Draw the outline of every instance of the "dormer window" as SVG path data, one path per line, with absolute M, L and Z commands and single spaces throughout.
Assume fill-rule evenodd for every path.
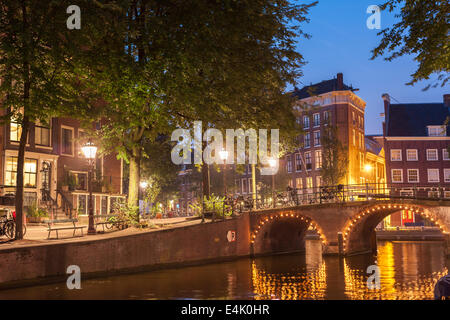
M 446 136 L 446 130 L 445 126 L 439 125 L 441 126 L 427 126 L 428 130 L 428 136 L 432 137 L 445 136 Z

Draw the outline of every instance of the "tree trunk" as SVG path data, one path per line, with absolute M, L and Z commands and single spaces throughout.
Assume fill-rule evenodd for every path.
M 29 125 L 29 121 L 28 117 L 24 114 L 22 125 L 22 131 L 20 139 L 18 154 L 17 166 L 16 187 L 15 201 L 16 221 L 16 230 L 15 239 L 18 240 L 23 239 L 23 216 L 24 176 L 24 169 L 25 149 L 27 141 L 28 131 Z
M 209 165 L 205 163 L 203 163 L 202 166 L 202 202 L 206 196 L 207 199 L 209 199 L 210 195 L 210 178 Z
M 139 207 L 139 198 L 140 176 L 140 167 L 141 151 L 139 147 L 135 147 L 132 152 L 132 154 L 129 159 L 129 179 L 128 202 L 128 206 Z M 139 220 L 139 215 L 138 218 Z

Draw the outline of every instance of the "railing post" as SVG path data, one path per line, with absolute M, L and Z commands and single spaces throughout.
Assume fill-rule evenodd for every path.
M 319 203 L 322 204 L 322 187 L 319 187 Z
M 369 195 L 368 184 L 366 181 L 366 201 L 369 201 Z

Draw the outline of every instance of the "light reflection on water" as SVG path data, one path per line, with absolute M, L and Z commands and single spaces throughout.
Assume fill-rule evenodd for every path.
M 68 290 L 64 283 L 0 291 L 0 299 L 259 299 L 433 299 L 433 291 L 435 282 L 449 271 L 450 260 L 444 258 L 442 242 L 378 242 L 378 256 L 362 255 L 341 259 L 337 257 L 322 257 L 320 241 L 306 241 L 306 255 L 296 254 L 247 259 L 224 263 L 157 271 L 82 281 L 82 290 Z M 381 277 L 381 290 L 371 290 L 367 288 L 367 267 L 376 263 L 380 267 Z

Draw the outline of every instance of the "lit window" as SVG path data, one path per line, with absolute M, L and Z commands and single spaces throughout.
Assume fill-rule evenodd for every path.
M 24 187 L 36 187 L 37 167 L 37 159 L 30 159 L 26 158 L 24 164 Z M 10 186 L 16 186 L 17 170 L 17 157 L 6 157 L 6 166 L 5 185 Z
M 439 169 L 428 169 L 428 182 L 433 183 L 438 182 L 440 181 L 439 176 Z
M 401 161 L 402 159 L 402 154 L 401 149 L 393 149 L 390 151 L 391 155 L 391 161 Z
M 407 161 L 418 161 L 418 150 L 416 149 L 408 149 L 406 150 L 407 156 Z
M 426 150 L 427 154 L 427 160 L 430 161 L 437 161 L 438 159 L 438 153 L 437 149 L 428 149 Z
M 22 128 L 20 124 L 14 121 L 11 121 L 10 124 L 10 141 L 19 142 L 20 140 L 21 135 L 22 131 Z
M 395 183 L 399 183 L 403 182 L 403 170 L 401 169 L 392 169 L 392 182 Z
M 307 191 L 312 192 L 311 188 L 312 190 L 313 188 L 313 178 L 311 177 L 307 177 L 306 180 L 307 188 L 311 190 L 309 190 Z
M 356 133 L 354 129 L 352 130 L 353 138 L 353 145 L 356 146 Z
M 321 176 L 317 176 L 316 179 L 316 187 L 318 188 L 322 186 L 322 178 Z
M 10 186 L 14 186 L 16 185 L 17 167 L 17 157 L 6 157 L 6 170 L 5 181 L 5 185 Z
M 417 169 L 408 169 L 408 182 L 411 183 L 418 183 L 419 181 L 419 170 Z
M 303 191 L 300 189 L 303 189 L 303 182 L 302 178 L 296 178 L 296 185 L 297 193 L 301 193 Z
M 316 152 L 315 150 L 315 158 L 316 170 L 320 170 L 322 167 L 322 152 L 321 150 L 317 150 Z

